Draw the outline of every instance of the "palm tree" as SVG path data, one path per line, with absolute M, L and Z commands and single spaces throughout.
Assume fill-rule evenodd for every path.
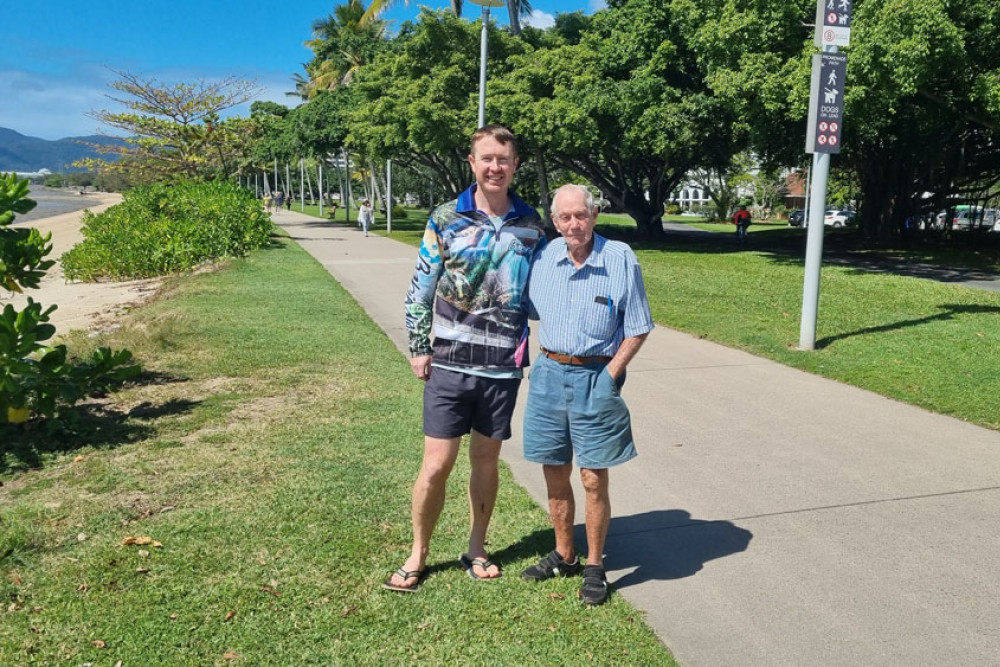
M 333 14 L 314 22 L 312 26 L 313 38 L 304 44 L 314 52 L 314 59 L 304 66 L 309 79 L 297 74 L 293 78 L 296 83 L 296 92 L 287 94 L 309 99 L 321 90 L 329 90 L 349 83 L 355 72 L 373 57 L 384 41 L 385 23 L 379 20 L 362 22 L 367 10 L 361 0 L 348 0 L 346 3 L 336 6 Z

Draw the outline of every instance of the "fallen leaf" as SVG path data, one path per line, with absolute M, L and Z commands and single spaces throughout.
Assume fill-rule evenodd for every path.
M 123 662 L 122 660 L 118 660 L 115 664 L 115 666 L 113 667 L 121 667 L 123 666 Z
M 14 574 L 10 578 L 11 583 L 16 586 L 20 586 L 23 582 L 22 578 L 18 575 Z
M 234 616 L 235 618 L 236 612 L 234 611 L 229 611 L 225 617 L 224 622 L 229 622 Z
M 145 574 L 149 573 L 150 569 L 142 567 L 139 567 L 134 571 L 138 574 Z
M 340 615 L 341 618 L 345 618 L 357 611 L 359 607 L 355 605 L 352 605 L 345 608 Z
M 77 592 L 86 592 L 90 589 L 89 585 L 84 583 L 85 584 L 80 584 L 76 589 Z
M 548 628 L 550 632 L 556 632 L 556 630 L 555 626 L 550 625 Z
M 260 589 L 261 591 L 269 593 L 275 596 L 280 598 L 281 594 L 273 589 L 266 586 L 261 586 Z
M 551 599 L 558 600 L 565 599 L 565 595 L 560 593 L 552 593 L 547 596 Z
M 178 614 L 177 613 L 173 613 L 168 617 L 172 620 L 177 620 L 178 616 Z
M 150 552 L 147 550 L 139 550 L 138 552 L 138 556 L 142 558 L 146 558 L 148 557 Z
M 85 460 L 85 457 L 82 455 L 78 455 L 73 459 L 73 463 L 77 463 L 81 462 Z
M 432 622 L 428 621 L 425 622 L 420 624 L 417 627 L 418 630 L 424 630 L 432 626 Z
M 237 653 L 233 652 L 226 652 L 223 656 L 225 660 L 230 661 L 238 659 L 240 657 Z
M 151 546 L 159 548 L 163 548 L 163 544 L 154 540 L 148 536 L 139 536 L 137 537 L 126 537 L 123 541 L 122 545 L 129 546 L 135 545 L 140 546 Z
M 82 532 L 77 535 L 77 538 L 78 542 L 82 542 L 88 539 L 88 535 Z
M 106 647 L 106 643 L 104 641 L 100 640 L 96 640 L 92 641 L 92 643 L 95 647 L 99 649 L 103 649 Z
M 977 332 L 976 335 L 978 337 L 985 337 L 985 334 L 982 332 Z
M 167 513 L 177 508 L 174 506 L 166 506 L 162 508 L 161 507 L 160 513 Z

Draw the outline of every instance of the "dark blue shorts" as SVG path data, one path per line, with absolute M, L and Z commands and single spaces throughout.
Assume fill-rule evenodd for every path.
M 624 376 L 617 383 L 607 372 L 604 364 L 581 366 L 565 365 L 540 355 L 531 370 L 523 434 L 524 456 L 527 461 L 550 465 L 560 465 L 572 462 L 575 454 L 576 464 L 580 468 L 605 469 L 624 463 L 637 456 L 633 441 L 628 409 L 620 394 Z
M 521 378 L 492 378 L 472 375 L 436 367 L 432 367 L 429 380 L 425 383 L 423 412 L 424 434 L 431 437 L 447 439 L 466 435 L 473 429 L 490 438 L 501 440 L 509 439 L 511 435 L 511 419 Z

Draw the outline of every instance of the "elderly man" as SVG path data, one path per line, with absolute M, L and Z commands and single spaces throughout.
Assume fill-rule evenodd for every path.
M 425 231 L 414 276 L 405 301 L 412 371 L 425 382 L 423 424 L 425 438 L 423 463 L 412 491 L 413 547 L 407 561 L 382 585 L 396 592 L 416 592 L 429 572 L 426 564 L 431 536 L 444 505 L 446 482 L 457 457 L 461 437 L 469 433 L 471 530 L 467 550 L 458 561 L 473 579 L 494 579 L 501 575 L 500 567 L 490 561 L 485 549 L 486 533 L 498 492 L 498 460 L 502 441 L 511 435 L 510 421 L 523 368 L 527 363 L 527 326 L 523 297 L 532 257 L 546 242 L 539 214 L 509 190 L 518 162 L 515 137 L 507 128 L 493 125 L 480 128 L 472 137 L 469 161 L 476 182 L 456 199 L 433 210 Z M 435 337 L 432 345 L 429 337 L 433 318 Z
M 586 604 L 599 605 L 607 600 L 608 592 L 603 560 L 603 550 L 610 520 L 609 469 L 636 457 L 628 410 L 620 394 L 627 365 L 638 351 L 653 325 L 637 258 L 626 244 L 607 240 L 594 232 L 597 213 L 590 190 L 581 185 L 565 185 L 555 192 L 552 205 L 553 222 L 563 237 L 548 244 L 533 261 L 528 299 L 529 317 L 540 320 L 541 353 L 532 371 L 524 425 L 524 457 L 529 461 L 542 464 L 548 492 L 550 516 L 555 532 L 555 550 L 522 573 L 523 578 L 534 582 L 581 572 L 573 541 L 575 502 L 570 480 L 575 455 L 586 497 L 585 517 L 588 552 L 579 597 Z

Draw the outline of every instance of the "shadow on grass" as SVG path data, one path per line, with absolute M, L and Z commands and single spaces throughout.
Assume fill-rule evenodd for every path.
M 184 399 L 171 399 L 158 404 L 144 402 L 127 411 L 115 410 L 100 402 L 82 403 L 64 410 L 59 421 L 37 419 L 22 425 L 0 425 L 0 474 L 19 472 L 43 467 L 48 456 L 69 453 L 84 447 L 109 449 L 155 436 L 156 429 L 148 423 L 160 417 L 188 413 L 201 402 Z M 145 372 L 129 384 L 145 386 L 185 382 L 185 378 L 154 372 Z
M 843 339 L 871 334 L 888 332 L 926 324 L 930 322 L 950 320 L 959 315 L 990 314 L 1000 313 L 1000 307 L 994 306 L 945 304 L 937 307 L 944 311 L 935 315 L 901 321 L 883 325 L 865 328 L 820 339 L 816 343 L 816 347 L 821 349 Z

